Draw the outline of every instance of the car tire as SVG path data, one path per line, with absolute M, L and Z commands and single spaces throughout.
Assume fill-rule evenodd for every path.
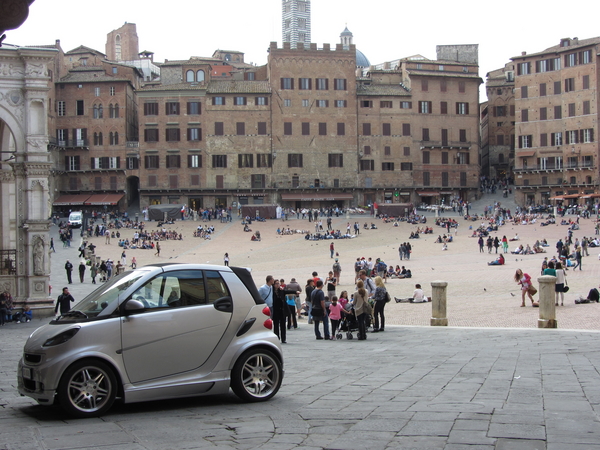
M 117 389 L 117 384 L 114 372 L 110 366 L 100 361 L 90 360 L 82 360 L 71 365 L 64 373 L 59 384 L 57 394 L 60 406 L 70 415 L 76 417 L 93 417 L 103 415 L 112 405 L 116 397 Z
M 248 402 L 257 402 L 269 400 L 277 393 L 281 385 L 283 372 L 281 360 L 270 351 L 260 348 L 247 350 L 236 362 L 231 373 L 231 387 L 234 393 L 242 400 Z

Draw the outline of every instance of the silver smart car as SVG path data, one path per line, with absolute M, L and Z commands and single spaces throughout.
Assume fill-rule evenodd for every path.
M 18 368 L 18 391 L 44 405 L 60 404 L 70 415 L 81 417 L 97 416 L 106 412 L 117 398 L 126 403 L 226 393 L 230 388 L 244 401 L 264 401 L 274 396 L 280 388 L 283 376 L 283 361 L 280 343 L 272 331 L 268 308 L 260 296 L 248 270 L 243 268 L 190 264 L 157 264 L 124 273 L 104 284 L 80 302 L 68 313 L 34 331 L 27 341 Z

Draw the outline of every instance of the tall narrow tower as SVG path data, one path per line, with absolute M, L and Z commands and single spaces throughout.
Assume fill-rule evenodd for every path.
M 311 41 L 310 0 L 282 0 L 282 42 L 289 42 L 291 48 L 296 48 L 298 43 L 303 43 L 307 46 Z

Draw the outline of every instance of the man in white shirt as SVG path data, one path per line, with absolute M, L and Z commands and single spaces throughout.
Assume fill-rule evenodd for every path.
M 369 299 L 370 299 L 373 295 L 376 289 L 376 287 L 374 282 L 371 278 L 367 277 L 366 271 L 364 269 L 359 272 L 359 279 L 363 281 L 365 290 L 367 291 Z
M 416 288 L 413 293 L 413 297 L 412 302 L 414 303 L 427 302 L 428 300 L 423 291 L 420 284 L 416 284 L 415 287 Z

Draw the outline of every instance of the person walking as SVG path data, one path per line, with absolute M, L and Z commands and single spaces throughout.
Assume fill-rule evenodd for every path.
M 67 278 L 68 284 L 72 284 L 72 273 L 73 267 L 72 262 L 71 264 L 69 260 L 67 260 L 65 265 L 64 267 L 66 271 Z
M 286 320 L 290 311 L 285 297 L 289 295 L 293 296 L 298 295 L 301 291 L 294 291 L 286 289 L 282 286 L 279 280 L 274 280 L 273 285 L 273 306 L 272 310 L 273 324 L 273 330 L 282 343 L 286 343 Z
M 95 280 L 98 273 L 98 268 L 97 264 L 92 264 L 90 268 L 90 275 L 92 279 L 92 284 L 96 284 L 96 280 Z
M 273 287 L 275 279 L 272 275 L 267 275 L 265 284 L 258 289 L 259 294 L 265 303 L 269 308 L 271 312 L 271 317 L 273 313 Z
M 502 243 L 503 253 L 508 253 L 508 249 L 509 247 L 507 237 L 504 235 L 502 239 Z
M 480 235 L 479 240 L 478 238 L 478 243 L 480 251 L 480 253 L 484 252 L 484 241 L 483 236 Z
M 60 308 L 60 314 L 62 315 L 67 313 L 71 308 L 71 303 L 75 301 L 74 297 L 70 293 L 67 287 L 62 288 L 62 294 L 58 296 L 57 302 L 55 308 L 55 315 Z
M 498 253 L 498 249 L 500 245 L 500 242 L 498 237 L 497 236 L 494 238 L 493 245 L 495 249 L 495 253 L 497 254 Z
M 156 251 L 155 256 L 160 256 L 160 245 L 158 241 L 156 243 Z
M 301 313 L 300 296 L 299 298 L 300 293 L 293 296 L 289 295 L 287 297 L 287 303 L 289 311 L 287 329 L 291 329 L 292 325 L 296 330 L 297 326 L 297 318 L 302 318 Z M 301 293 L 303 288 L 297 282 L 295 278 L 291 278 L 291 282 L 287 285 L 287 289 Z M 291 302 L 293 299 L 293 305 Z
M 52 237 L 50 240 L 50 247 L 49 247 L 51 251 L 56 252 L 54 245 L 54 241 Z
M 574 267 L 573 266 L 573 270 L 576 270 L 578 267 L 581 272 L 582 262 L 582 250 L 581 246 L 577 246 L 576 249 L 575 255 L 576 263 Z
M 329 271 L 328 276 L 326 279 L 327 295 L 330 299 L 337 294 L 336 293 L 337 280 L 334 275 L 332 271 Z
M 325 296 L 323 292 L 323 282 L 320 278 L 316 284 L 316 286 L 311 295 L 312 309 L 312 316 L 314 324 L 314 331 L 317 340 L 324 340 L 322 339 L 330 340 L 329 325 L 326 309 L 325 300 Z M 319 325 L 322 321 L 323 324 L 324 338 L 319 329 Z
M 335 250 L 334 249 L 334 245 L 333 240 L 330 244 L 329 248 L 330 252 L 330 258 L 332 258 L 333 260 Z
M 383 282 L 383 280 L 379 275 L 374 279 L 376 287 L 373 297 L 375 301 L 374 314 L 374 328 L 373 332 L 383 332 L 385 327 L 385 318 L 384 309 L 386 304 L 387 298 L 387 291 Z
M 229 257 L 228 253 L 225 253 L 224 256 L 224 266 L 229 266 Z
M 353 296 L 353 305 L 358 324 L 358 340 L 366 340 L 367 337 L 366 332 L 366 326 L 365 322 L 367 314 L 366 311 L 366 305 L 368 301 L 367 291 L 364 287 L 364 284 L 362 280 L 358 280 L 356 284 L 357 290 Z
M 566 281 L 566 274 L 563 268 L 561 262 L 556 262 L 555 273 L 556 278 L 555 285 L 555 306 L 558 306 L 559 296 L 560 294 L 561 306 L 564 306 L 564 288 Z
M 111 259 L 107 259 L 106 262 L 106 277 L 108 281 L 112 276 L 113 266 L 113 262 Z
M 82 284 L 84 281 L 84 276 L 86 268 L 84 261 L 81 261 L 78 268 L 80 281 Z
M 127 265 L 127 256 L 125 251 L 124 249 L 121 255 L 121 265 L 124 267 L 128 266 Z
M 3 294 L 0 294 L 0 326 L 4 326 L 5 324 L 5 320 L 8 313 L 8 308 L 7 299 L 4 292 Z
M 346 311 L 343 307 L 338 301 L 337 295 L 336 296 L 331 297 L 331 303 L 329 307 L 329 317 L 331 325 L 331 340 L 336 340 L 336 333 L 338 329 L 339 325 L 341 319 L 343 314 L 353 314 Z
M 312 300 L 311 302 L 312 293 L 315 288 L 314 284 L 314 280 L 315 279 L 311 278 L 307 280 L 307 283 L 304 289 L 305 289 L 305 295 L 306 293 L 305 302 L 307 310 L 308 324 L 312 324 L 312 314 L 311 316 L 312 308 Z
M 340 277 L 342 269 L 341 265 L 338 258 L 335 258 L 335 261 L 332 267 L 334 277 L 335 277 L 338 283 L 340 282 Z

